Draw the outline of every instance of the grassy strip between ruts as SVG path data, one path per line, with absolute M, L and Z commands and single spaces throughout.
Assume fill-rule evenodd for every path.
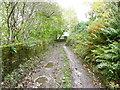
M 62 87 L 65 88 L 72 88 L 72 84 L 71 75 L 69 62 L 67 57 L 65 55 L 63 58 L 64 64 L 64 68 L 62 68 L 62 70 L 64 74 L 64 75 L 62 83 Z M 61 51 L 63 54 L 66 54 L 63 48 Z

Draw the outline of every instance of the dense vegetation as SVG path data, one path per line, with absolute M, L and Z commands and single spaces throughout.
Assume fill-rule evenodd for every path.
M 51 2 L 38 2 L 40 3 L 32 2 L 1 2 L 1 6 L 0 7 L 2 11 L 0 13 L 1 21 L 0 26 L 2 30 L 2 44 L 6 44 L 22 42 L 30 42 L 38 40 L 47 40 L 49 41 L 54 38 L 55 39 L 57 34 L 59 34 L 61 33 L 64 22 L 63 18 L 62 20 L 62 15 L 60 7 L 56 4 Z
M 91 70 L 96 74 L 98 74 L 103 83 L 104 84 L 108 87 L 112 87 L 116 88 L 120 87 L 120 2 L 94 2 L 92 5 L 92 10 L 89 12 L 90 20 L 86 22 L 82 22 L 78 23 L 78 21 L 75 15 L 75 13 L 73 13 L 72 9 L 67 10 L 64 14 L 63 16 L 62 11 L 62 10 L 55 2 L 45 2 L 0 2 L 1 6 L 0 7 L 1 11 L 0 12 L 0 30 L 2 30 L 1 34 L 0 49 L 2 48 L 2 61 L 2 66 L 3 64 L 2 71 L 2 83 L 3 87 L 8 88 L 13 87 L 17 87 L 18 83 L 21 82 L 21 79 L 28 75 L 29 71 L 33 70 L 36 66 L 40 58 L 36 55 L 41 52 L 47 48 L 45 47 L 54 42 L 54 40 L 58 38 L 58 36 L 62 36 L 63 32 L 68 30 L 72 30 L 70 32 L 70 36 L 67 40 L 67 45 L 71 45 L 73 48 L 76 54 L 81 57 L 84 62 L 91 67 Z M 70 70 L 68 69 L 70 68 L 66 67 L 64 68 Z M 70 77 L 70 74 L 67 76 Z M 64 16 L 68 16 L 67 18 Z M 1 65 L 1 60 L 0 63 Z M 68 82 L 70 81 L 69 79 Z
M 0 48 L 2 48 L 2 83 L 3 87 L 7 88 L 13 87 L 17 87 L 18 84 L 21 80 L 23 78 L 34 68 L 40 60 L 37 55 L 38 54 L 45 50 L 47 45 L 54 42 L 55 39 L 63 33 L 63 28 L 65 27 L 64 22 L 65 24 L 65 20 L 62 17 L 62 10 L 56 3 L 47 1 L 45 2 L 0 2 L 1 6 L 0 7 L 1 8 L 0 15 L 0 26 L 2 31 L 1 35 L 1 39 L 2 43 L 0 42 L 1 47 Z
M 85 62 L 92 68 L 93 72 L 99 74 L 100 78 L 105 85 L 109 87 L 120 87 L 119 84 L 120 86 L 120 2 L 94 2 L 92 5 L 92 9 L 90 13 L 88 14 L 91 16 L 89 21 L 87 22 L 83 22 L 79 23 L 72 29 L 71 34 L 68 40 L 67 39 L 67 44 L 73 46 L 75 53 L 81 57 L 84 61 Z

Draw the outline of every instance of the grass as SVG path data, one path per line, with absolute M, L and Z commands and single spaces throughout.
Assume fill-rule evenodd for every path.
M 67 54 L 66 53 L 62 47 L 60 52 L 63 54 Z
M 64 64 L 64 68 L 62 68 L 62 70 L 64 74 L 62 85 L 63 88 L 72 88 L 72 84 L 71 75 L 69 62 L 66 56 L 63 57 Z M 61 49 L 61 51 L 64 55 L 65 53 L 64 49 Z

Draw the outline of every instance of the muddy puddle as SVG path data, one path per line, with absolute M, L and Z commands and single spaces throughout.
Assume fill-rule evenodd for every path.
M 45 76 L 41 76 L 39 77 L 35 80 L 35 82 L 37 85 L 38 83 L 37 88 L 45 88 L 46 87 L 46 83 L 49 81 L 47 77 Z
M 50 68 L 54 67 L 54 63 L 50 62 L 46 65 L 45 64 L 45 68 Z
M 45 77 L 40 77 L 34 82 L 43 83 L 45 83 L 49 80 Z

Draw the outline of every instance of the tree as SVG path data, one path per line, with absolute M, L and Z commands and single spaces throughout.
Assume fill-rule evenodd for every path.
M 76 13 L 72 8 L 69 8 L 65 10 L 63 14 L 63 18 L 67 19 L 66 20 L 66 26 L 68 30 L 68 31 L 72 31 L 71 30 L 78 22 L 77 14 Z
M 62 18 L 62 14 L 61 9 L 57 4 L 53 2 L 48 2 L 49 1 L 45 2 L 10 2 L 2 2 L 2 7 L 1 5 L 2 13 L 1 11 L 2 15 L 0 17 L 2 18 L 2 22 L 1 26 L 2 30 L 2 36 L 3 44 L 15 43 L 20 42 L 25 42 L 38 40 L 43 39 L 51 39 L 55 38 L 56 35 L 60 33 L 63 25 L 64 20 Z

